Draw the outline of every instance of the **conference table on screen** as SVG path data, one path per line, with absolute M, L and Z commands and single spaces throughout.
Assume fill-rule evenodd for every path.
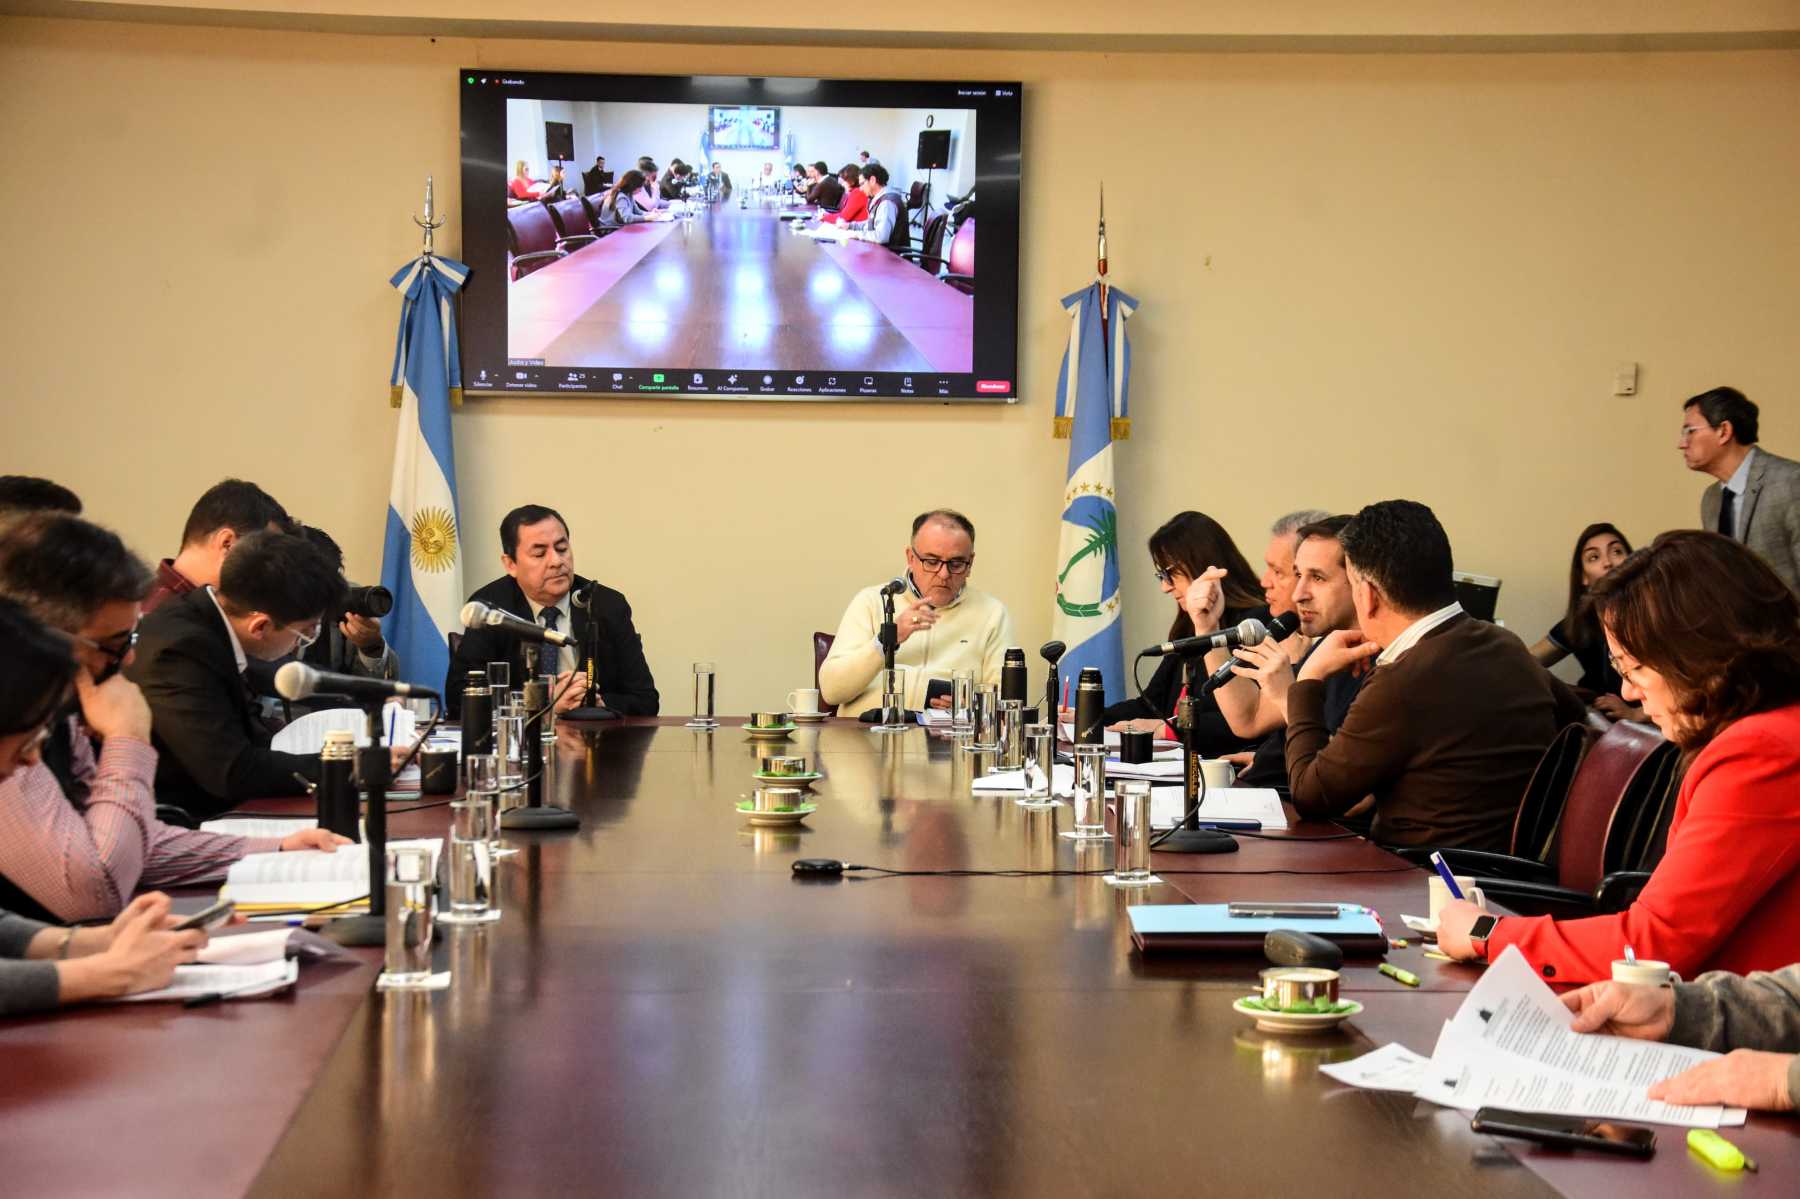
M 1218 857 L 1155 856 L 1164 885 L 1126 893 L 1091 875 L 794 880 L 790 863 L 806 855 L 905 869 L 1105 869 L 1112 845 L 1066 841 L 1069 808 L 1035 811 L 970 789 L 988 761 L 922 729 L 882 736 L 851 720 L 801 727 L 783 747 L 816 760 L 818 810 L 798 829 L 750 829 L 735 808 L 766 748 L 729 721 L 709 734 L 669 718 L 561 728 L 556 797 L 582 818 L 577 832 L 506 835 L 522 852 L 497 864 L 499 923 L 442 930 L 437 955 L 451 982 L 443 992 L 375 992 L 378 951 L 357 950 L 346 964 L 305 966 L 291 994 L 186 1011 L 176 1006 L 94 1007 L 0 1024 L 0 1156 L 9 1193 L 293 1196 L 359 1194 L 865 1195 L 1388 1194 L 1515 1196 L 1720 1196 L 1747 1182 L 1701 1164 L 1666 1126 L 1648 1163 L 1550 1151 L 1470 1134 L 1467 1115 L 1400 1095 L 1344 1088 L 1317 1071 L 1394 1039 L 1426 1053 L 1479 971 L 1425 958 L 1417 942 L 1388 956 L 1423 981 L 1414 991 L 1352 961 L 1342 987 L 1365 1008 L 1335 1034 L 1288 1039 L 1258 1032 L 1229 1005 L 1252 986 L 1261 960 L 1182 955 L 1147 959 L 1130 946 L 1129 904 L 1301 898 L 1366 902 L 1392 930 L 1426 903 L 1425 874 L 1373 845 L 1312 821 Z M 1765 1188 L 1800 1169 L 1795 1119 L 1755 1115 L 1730 1137 L 1761 1164 Z M 393 800 L 392 836 L 444 835 L 447 811 Z M 252 810 L 300 816 L 303 801 L 266 801 Z
M 973 369 L 973 299 L 880 245 L 863 241 L 821 241 L 789 229 L 791 211 L 760 200 L 743 209 L 730 202 L 698 209 L 692 218 L 627 225 L 508 285 L 509 357 L 572 367 L 648 364 L 656 367 L 793 371 L 967 372 Z

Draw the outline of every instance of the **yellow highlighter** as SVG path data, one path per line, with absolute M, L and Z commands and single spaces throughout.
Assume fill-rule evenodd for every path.
M 1695 1128 L 1687 1133 L 1687 1143 L 1689 1148 L 1715 1167 L 1723 1171 L 1734 1172 L 1741 1169 L 1756 1172 L 1758 1168 L 1755 1162 L 1747 1157 L 1733 1144 L 1712 1130 Z

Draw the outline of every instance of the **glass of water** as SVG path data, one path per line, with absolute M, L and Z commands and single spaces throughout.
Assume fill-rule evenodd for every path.
M 1027 808 L 1046 808 L 1055 806 L 1056 801 L 1053 790 L 1056 739 L 1054 726 L 1034 722 L 1024 727 L 1023 739 L 1024 745 L 1024 793 L 1017 803 Z
M 986 752 L 997 751 L 998 745 L 999 688 L 997 684 L 980 684 L 975 687 L 971 709 L 973 717 L 970 748 Z
M 1104 878 L 1109 884 L 1122 887 L 1144 887 L 1162 881 L 1150 872 L 1151 804 L 1151 783 L 1146 780 L 1119 780 L 1115 786 L 1117 835 L 1114 872 Z
M 490 859 L 498 856 L 503 848 L 499 840 L 499 827 L 501 788 L 501 766 L 498 754 L 466 755 L 465 762 L 467 777 L 466 799 L 480 802 L 488 806 L 490 814 L 487 824 Z
M 1103 840 L 1107 835 L 1104 827 L 1106 804 L 1106 780 L 1105 765 L 1107 750 L 1103 744 L 1081 743 L 1074 747 L 1075 768 L 1073 790 L 1073 830 L 1063 835 L 1076 840 Z
M 1018 770 L 1024 766 L 1023 737 L 1023 702 L 1015 699 L 1002 699 L 999 706 L 998 727 L 998 748 L 999 768 L 1003 770 Z
M 694 691 L 694 716 L 685 726 L 692 729 L 716 729 L 718 725 L 714 710 L 715 690 L 715 664 L 709 661 L 693 663 L 692 668 Z
M 905 697 L 905 674 L 901 669 L 884 669 L 879 676 L 881 698 L 881 720 L 877 731 L 895 732 L 908 730 L 910 726 L 906 718 Z
M 450 855 L 448 866 L 448 909 L 438 914 L 439 921 L 448 924 L 476 924 L 499 920 L 501 912 L 493 903 L 492 889 L 493 875 L 490 843 L 494 807 L 486 798 L 472 796 L 451 803 L 452 823 L 447 849 Z
M 966 734 L 973 731 L 973 717 L 972 708 L 975 685 L 975 674 L 973 670 L 964 669 L 953 672 L 952 720 L 951 725 L 953 733 Z
M 430 986 L 433 927 L 432 895 L 433 881 L 430 852 L 422 847 L 402 846 L 387 850 L 387 878 L 385 882 L 385 919 L 386 923 L 385 968 L 382 983 L 387 989 L 416 989 Z

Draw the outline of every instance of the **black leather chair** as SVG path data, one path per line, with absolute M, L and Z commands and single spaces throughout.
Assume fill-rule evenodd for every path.
M 835 635 L 816 630 L 812 635 L 812 644 L 814 660 L 814 682 L 815 688 L 819 687 L 819 676 L 822 665 L 835 641 Z M 828 715 L 833 716 L 837 715 L 837 704 L 826 705 L 821 700 L 821 708 Z

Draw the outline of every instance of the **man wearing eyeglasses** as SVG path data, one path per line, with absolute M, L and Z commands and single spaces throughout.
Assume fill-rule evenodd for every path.
M 1016 642 L 1009 614 L 1000 600 L 968 585 L 974 561 L 974 527 L 965 515 L 941 508 L 916 517 L 906 555 L 905 590 L 894 598 L 898 644 L 896 666 L 903 672 L 907 708 L 925 708 L 931 680 L 950 680 L 956 670 L 973 670 L 979 683 L 998 683 L 1005 649 Z M 880 674 L 885 664 L 879 634 L 883 619 L 882 587 L 870 586 L 856 594 L 843 616 L 832 649 L 818 671 L 823 702 L 838 705 L 841 716 L 854 716 L 881 703 Z M 930 707 L 949 707 L 948 692 L 930 701 Z
M 318 757 L 271 750 L 271 732 L 256 716 L 254 695 L 245 675 L 251 659 L 271 660 L 298 653 L 318 638 L 323 614 L 341 592 L 338 572 L 319 550 L 297 535 L 263 531 L 241 538 L 223 563 L 219 583 L 167 602 L 144 621 L 138 659 L 128 670 L 142 688 L 154 716 L 153 742 L 159 754 L 156 782 L 158 799 L 205 820 L 254 798 L 300 794 L 318 774 Z
M 34 617 L 67 636 L 81 668 L 76 677 L 76 701 L 56 714 L 46 727 L 39 760 L 0 781 L 0 907 L 54 923 L 111 918 L 121 912 L 139 887 L 177 886 L 215 878 L 247 853 L 330 846 L 341 838 L 314 828 L 283 839 L 228 836 L 177 828 L 157 820 L 153 787 L 157 756 L 151 745 L 151 712 L 138 687 L 119 672 L 133 658 L 141 601 L 153 582 L 149 571 L 112 532 L 72 516 L 43 514 L 24 519 L 0 538 L 0 595 L 23 604 Z
M 1771 454 L 1758 444 L 1758 406 L 1733 387 L 1718 387 L 1690 398 L 1685 402 L 1678 446 L 1689 470 L 1710 474 L 1717 480 L 1704 491 L 1701 503 L 1702 527 L 1739 541 L 1760 555 L 1790 587 L 1800 591 L 1800 463 Z

